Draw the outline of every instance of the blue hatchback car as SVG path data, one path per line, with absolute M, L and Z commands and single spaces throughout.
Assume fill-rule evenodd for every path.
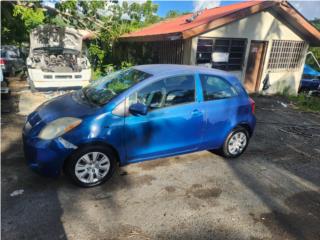
M 95 81 L 81 90 L 58 97 L 44 103 L 28 116 L 23 131 L 23 137 L 25 156 L 31 168 L 38 172 L 50 176 L 58 176 L 63 169 L 76 184 L 85 187 L 96 186 L 108 180 L 112 175 L 117 164 L 121 166 L 131 163 L 203 150 L 219 150 L 226 157 L 236 157 L 243 153 L 254 130 L 256 120 L 254 114 L 255 103 L 247 94 L 243 87 L 236 77 L 223 71 L 192 66 L 174 65 L 142 65 L 119 71 Z

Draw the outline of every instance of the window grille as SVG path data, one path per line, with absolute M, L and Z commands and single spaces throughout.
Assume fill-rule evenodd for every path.
M 272 43 L 271 51 L 268 65 L 268 69 L 272 71 L 298 70 L 301 67 L 303 58 L 307 45 L 304 41 L 297 41 L 277 40 L 273 40 Z
M 215 68 L 229 71 L 236 70 L 241 70 L 243 66 L 244 57 L 246 49 L 246 39 L 219 38 L 199 38 L 197 48 L 197 64 L 210 63 L 214 69 Z M 224 62 L 214 62 L 212 59 L 212 52 L 219 53 L 224 53 L 228 54 L 228 60 Z

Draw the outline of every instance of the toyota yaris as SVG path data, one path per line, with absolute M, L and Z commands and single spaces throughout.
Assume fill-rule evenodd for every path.
M 63 169 L 74 182 L 83 187 L 89 187 L 98 185 L 108 180 L 112 175 L 117 164 L 121 166 L 131 163 L 203 150 L 219 150 L 225 157 L 232 158 L 237 157 L 245 151 L 255 127 L 254 103 L 235 76 L 223 71 L 192 66 L 174 65 L 142 65 L 119 71 L 97 80 L 80 90 L 53 99 L 44 103 L 28 116 L 23 131 L 24 152 L 29 165 L 34 170 L 47 176 L 58 176 Z

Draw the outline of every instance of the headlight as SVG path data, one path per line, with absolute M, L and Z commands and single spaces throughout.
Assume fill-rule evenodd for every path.
M 46 140 L 50 140 L 60 136 L 78 126 L 82 121 L 81 119 L 69 117 L 63 117 L 65 118 L 60 118 L 55 120 L 51 122 L 46 126 L 42 129 L 38 136 L 41 139 Z

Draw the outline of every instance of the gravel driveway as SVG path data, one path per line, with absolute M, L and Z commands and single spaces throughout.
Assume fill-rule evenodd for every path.
M 227 160 L 206 151 L 130 165 L 118 170 L 110 182 L 92 189 L 81 189 L 71 184 L 65 176 L 55 179 L 38 176 L 27 168 L 22 152 L 21 131 L 25 118 L 16 114 L 16 109 L 19 93 L 13 93 L 13 97 L 9 100 L 1 102 L 10 110 L 2 115 L 1 124 L 2 128 L 1 171 L 2 188 L 1 201 L 2 239 L 72 239 L 76 240 L 91 239 L 255 239 L 320 239 L 320 115 L 296 111 L 291 105 L 281 104 L 284 100 L 278 97 L 255 97 L 257 107 L 256 114 L 258 122 L 255 133 L 247 150 L 238 160 Z

